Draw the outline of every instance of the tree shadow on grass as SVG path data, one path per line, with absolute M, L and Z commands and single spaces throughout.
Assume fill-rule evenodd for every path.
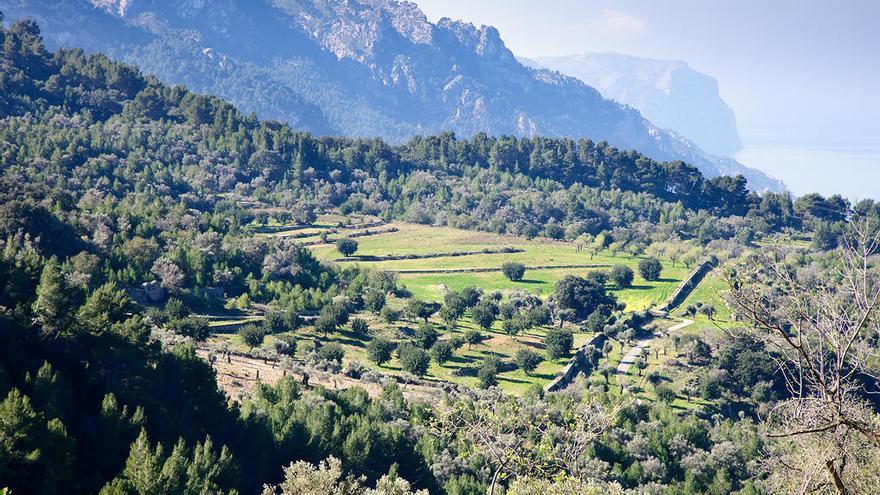
M 503 376 L 498 376 L 498 380 L 501 381 L 518 384 L 523 384 L 528 383 L 527 381 Z
M 552 373 L 533 373 L 529 375 L 527 375 L 531 378 L 541 379 L 544 380 L 551 380 L 556 377 L 556 375 Z
M 451 363 L 460 364 L 468 364 L 472 363 L 477 360 L 476 359 L 472 357 L 462 356 L 454 356 L 447 360 Z
M 543 346 L 539 343 L 538 342 L 526 341 L 520 341 L 520 343 L 524 345 L 535 349 L 542 350 L 543 350 Z
M 543 282 L 539 280 L 529 279 L 522 279 L 515 282 L 518 282 L 516 283 L 531 284 L 539 284 L 543 283 Z
M 622 290 L 649 290 L 654 288 L 653 286 L 647 285 L 633 285 L 625 289 Z
M 342 336 L 339 335 L 335 336 L 330 336 L 325 339 L 321 339 L 326 342 L 324 343 L 334 341 L 340 344 L 363 349 L 365 346 L 364 342 L 360 340 L 349 338 Z

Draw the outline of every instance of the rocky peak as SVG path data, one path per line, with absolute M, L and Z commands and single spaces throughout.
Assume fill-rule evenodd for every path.
M 443 18 L 438 21 L 437 27 L 449 33 L 463 46 L 485 58 L 497 58 L 502 60 L 515 62 L 515 58 L 502 40 L 499 32 L 495 27 L 483 25 L 478 27 L 471 23 L 447 18 Z
M 399 37 L 415 45 L 430 45 L 433 40 L 433 26 L 414 3 L 389 0 L 275 0 L 275 4 L 289 15 L 314 39 L 326 49 L 334 53 L 339 59 L 348 58 L 363 62 L 373 57 L 377 52 L 376 46 L 384 38 Z

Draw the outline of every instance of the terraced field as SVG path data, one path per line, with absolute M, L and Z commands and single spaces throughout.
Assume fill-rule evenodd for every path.
M 323 215 L 311 226 L 264 225 L 253 227 L 254 236 L 295 237 L 298 242 L 306 243 L 318 258 L 328 262 L 360 265 L 397 273 L 401 284 L 416 298 L 440 302 L 447 291 L 473 286 L 489 291 L 525 290 L 546 297 L 553 293 L 556 282 L 567 275 L 583 276 L 592 270 L 606 270 L 616 265 L 630 266 L 638 274 L 637 265 L 642 258 L 605 251 L 593 254 L 570 242 L 536 239 L 406 223 L 378 224 L 376 217 Z M 518 369 L 502 369 L 498 375 L 499 386 L 506 391 L 521 394 L 533 387 L 544 387 L 567 365 L 569 359 L 547 360 L 542 344 L 548 328 L 540 327 L 515 337 L 503 333 L 500 321 L 496 321 L 483 343 L 458 349 L 451 360 L 441 365 L 432 360 L 426 379 L 430 381 L 447 381 L 474 387 L 478 382 L 476 371 L 485 357 L 494 356 L 507 363 L 512 362 L 518 349 L 531 348 L 546 358 L 533 373 L 527 374 Z M 390 324 L 369 311 L 351 315 L 369 322 L 369 335 L 358 335 L 345 328 L 327 335 L 319 334 L 309 324 L 292 332 L 301 349 L 333 342 L 341 344 L 345 351 L 345 361 L 357 361 L 368 369 L 392 376 L 404 376 L 397 355 L 381 366 L 371 363 L 366 354 L 366 345 L 372 338 L 381 337 L 397 342 L 405 341 L 419 323 L 404 319 Z M 627 305 L 627 311 L 646 309 L 665 300 L 691 269 L 679 264 L 673 267 L 669 260 L 661 260 L 663 266 L 662 279 L 648 283 L 637 274 L 632 287 L 622 290 L 609 283 L 608 289 Z M 229 318 L 219 318 L 211 324 L 216 330 L 208 342 L 215 348 L 228 348 L 243 352 L 249 351 L 236 333 L 236 325 L 227 325 Z M 446 327 L 436 315 L 431 319 L 445 340 L 477 328 L 467 313 L 452 330 Z M 516 282 L 508 280 L 500 271 L 502 264 L 508 261 L 521 262 L 527 267 L 524 279 Z M 333 241 L 357 233 L 358 249 L 354 256 L 343 258 Z M 590 333 L 575 333 L 574 348 L 578 347 L 590 339 Z M 390 297 L 388 306 L 402 310 L 408 300 Z M 270 349 L 276 336 L 269 335 L 262 347 Z M 406 259 L 406 255 L 421 255 L 419 259 Z M 389 257 L 404 257 L 404 259 L 381 259 Z
M 615 265 L 628 265 L 635 270 L 640 258 L 620 254 L 616 256 L 606 250 L 592 256 L 572 243 L 542 239 L 529 240 L 520 237 L 404 223 L 388 224 L 398 231 L 358 238 L 359 248 L 355 256 L 378 256 L 476 251 L 509 247 L 522 251 L 513 253 L 485 254 L 385 261 L 339 261 L 343 263 L 359 263 L 378 269 L 398 272 L 402 283 L 417 297 L 440 302 L 446 290 L 457 290 L 467 286 L 475 286 L 490 290 L 522 289 L 546 296 L 553 292 L 554 283 L 568 274 L 583 275 L 592 269 L 606 269 Z M 619 299 L 627 304 L 627 310 L 641 310 L 665 299 L 690 270 L 680 264 L 674 266 L 665 259 L 662 279 L 654 282 L 646 281 L 637 276 L 633 287 L 618 291 L 612 287 Z M 507 261 L 522 262 L 527 268 L 524 280 L 517 282 L 508 281 L 500 271 L 501 265 Z M 331 243 L 310 247 L 317 257 L 330 261 L 339 260 L 342 256 Z M 448 270 L 448 273 L 407 273 L 413 270 Z M 461 272 L 456 270 L 494 269 L 499 271 L 481 272 Z M 533 268 L 560 266 L 567 268 Z

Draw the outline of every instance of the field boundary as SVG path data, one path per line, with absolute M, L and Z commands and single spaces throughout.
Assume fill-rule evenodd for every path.
M 334 261 L 339 262 L 374 262 L 389 261 L 412 260 L 451 257 L 458 257 L 475 255 L 506 254 L 521 253 L 526 251 L 524 249 L 508 247 L 497 249 L 485 249 L 477 251 L 462 251 L 446 252 L 424 253 L 422 254 L 416 253 L 396 255 L 362 255 L 339 258 Z
M 342 238 L 356 238 L 397 232 L 400 230 L 396 227 L 390 227 L 386 229 L 367 230 L 360 232 L 354 232 L 338 239 L 319 240 L 303 242 L 302 246 L 311 246 L 327 244 L 331 244 Z M 320 234 L 316 234 L 306 237 L 312 237 Z
M 501 272 L 502 267 L 477 267 L 473 268 L 460 268 L 438 269 L 390 269 L 389 271 L 400 274 L 437 274 L 468 273 Z M 609 264 L 564 264 L 560 265 L 542 265 L 526 267 L 526 271 L 533 270 L 572 269 L 587 268 L 609 268 L 613 266 Z
M 703 262 L 692 271 L 679 285 L 673 293 L 664 304 L 655 310 L 662 313 L 667 313 L 682 303 L 699 284 L 702 280 L 717 264 L 717 260 L 713 257 Z
M 607 339 L 605 334 L 600 333 L 594 336 L 585 344 L 578 349 L 568 364 L 556 378 L 546 385 L 544 390 L 547 392 L 556 392 L 567 388 L 576 378 L 581 373 L 588 377 L 594 367 L 586 353 L 589 346 L 597 349 L 601 349 Z

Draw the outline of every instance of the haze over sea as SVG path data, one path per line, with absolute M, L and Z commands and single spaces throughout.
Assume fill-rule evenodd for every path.
M 869 198 L 880 199 L 880 136 L 859 135 L 853 132 L 835 138 L 827 136 L 794 136 L 778 130 L 740 129 L 744 147 L 735 157 L 741 162 L 764 171 L 784 181 L 792 193 L 799 195 L 811 192 L 818 192 L 824 195 L 840 193 L 852 200 Z

